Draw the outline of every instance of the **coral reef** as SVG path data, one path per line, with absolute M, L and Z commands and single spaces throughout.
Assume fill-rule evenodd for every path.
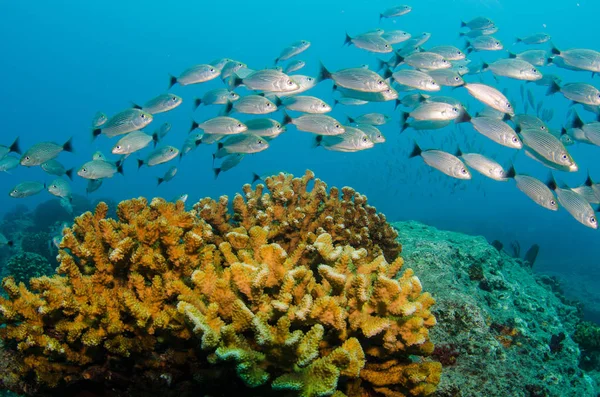
M 27 252 L 35 253 L 45 258 L 49 263 L 56 264 L 56 254 L 52 251 L 50 243 L 52 237 L 49 233 L 45 232 L 23 232 L 21 239 L 21 247 L 22 251 Z
M 571 338 L 580 322 L 581 309 L 570 304 L 558 293 L 556 284 L 547 277 L 536 275 L 529 266 L 488 244 L 483 237 L 476 237 L 440 230 L 415 222 L 399 222 L 391 224 L 398 230 L 406 265 L 418 274 L 425 290 L 430 291 L 437 300 L 433 312 L 439 324 L 431 330 L 431 340 L 437 345 L 432 356 L 445 365 L 435 397 L 459 396 L 464 397 L 511 396 L 596 397 L 599 391 L 595 379 L 600 379 L 594 372 L 585 372 L 580 368 L 581 352 L 576 342 Z M 589 329 L 578 333 L 583 337 L 594 333 Z
M 201 200 L 192 211 L 185 211 L 184 204 L 155 199 L 149 204 L 143 197 L 118 204 L 117 219 L 107 218 L 108 207 L 105 203 L 75 219 L 74 226 L 63 231 L 57 276 L 32 279 L 30 289 L 9 277 L 2 282 L 9 299 L 0 299 L 0 332 L 6 360 L 0 379 L 7 389 L 33 395 L 57 394 L 73 395 L 94 388 L 99 395 L 110 389 L 112 395 L 166 395 L 328 396 L 421 396 L 433 394 L 440 379 L 441 363 L 425 358 L 434 351 L 428 332 L 437 323 L 430 310 L 434 302 L 411 269 L 404 269 L 396 233 L 363 197 L 349 188 L 327 190 L 325 184 L 308 171 L 301 179 L 282 174 L 265 179 L 266 187 L 244 185 L 244 195 L 234 197 L 232 214 L 228 209 L 228 197 Z
M 56 271 L 47 260 L 42 256 L 38 254 L 29 252 L 19 252 L 11 257 L 7 262 L 2 272 L 12 277 L 15 283 L 22 283 L 29 284 L 30 279 L 52 274 Z

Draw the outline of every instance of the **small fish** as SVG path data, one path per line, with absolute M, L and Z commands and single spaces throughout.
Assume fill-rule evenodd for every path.
M 600 106 L 600 91 L 590 84 L 582 83 L 568 83 L 561 86 L 554 82 L 549 88 L 546 95 L 551 95 L 557 92 L 561 92 L 566 98 L 575 102 L 595 106 Z
M 307 114 L 296 118 L 292 118 L 288 115 L 285 116 L 283 123 L 284 125 L 289 124 L 294 124 L 299 131 L 309 132 L 321 135 L 339 135 L 345 133 L 345 128 L 335 119 L 329 116 L 321 114 Z
M 270 100 L 260 95 L 248 95 L 242 97 L 237 101 L 228 103 L 225 110 L 225 114 L 229 114 L 233 111 L 245 114 L 252 114 L 259 115 L 268 114 L 277 111 L 278 105 Z
M 427 42 L 431 37 L 431 33 L 427 32 L 423 32 L 417 35 L 413 35 L 410 39 L 405 41 L 404 45 L 400 51 L 396 54 L 402 57 L 409 55 L 413 52 L 419 51 L 421 46 Z M 398 64 L 396 63 L 394 67 Z
M 465 53 L 456 47 L 448 45 L 439 45 L 441 46 L 436 46 L 429 49 L 428 52 L 436 53 L 440 55 L 445 59 L 449 61 L 457 61 L 464 60 L 466 57 Z
M 245 154 L 241 153 L 234 153 L 230 154 L 224 158 L 219 167 L 213 169 L 214 174 L 216 179 L 221 172 L 225 172 L 233 168 L 239 164 L 244 158 Z
M 106 123 L 108 119 L 107 115 L 101 112 L 97 112 L 94 116 L 92 120 L 92 128 L 95 129 L 100 127 Z
M 37 166 L 58 156 L 63 151 L 73 153 L 72 141 L 72 137 L 62 145 L 57 144 L 53 142 L 42 142 L 34 145 L 23 154 L 20 160 L 20 164 L 27 167 Z
M 379 92 L 365 92 L 348 89 L 343 87 L 339 87 L 334 84 L 334 89 L 340 93 L 345 97 L 370 102 L 382 102 L 394 100 L 398 98 L 398 92 L 394 89 L 390 87 L 386 90 Z
M 171 123 L 167 122 L 165 122 L 158 128 L 153 132 L 152 137 L 154 142 L 154 146 L 156 146 L 158 142 L 159 142 L 166 137 L 166 136 L 170 131 L 172 127 Z
M 254 90 L 270 92 L 290 92 L 298 89 L 299 85 L 289 76 L 279 71 L 271 69 L 265 69 L 261 70 L 255 71 L 242 79 L 238 74 L 233 74 L 230 84 L 233 88 L 243 84 L 250 90 Z
M 469 115 L 460 108 L 451 104 L 440 102 L 427 102 L 420 105 L 408 114 L 411 117 L 416 120 L 442 121 L 445 120 L 457 120 L 457 122 L 465 122 L 470 120 Z M 406 113 L 404 113 L 405 117 Z
M 410 122 L 405 122 L 407 121 L 401 118 L 401 132 L 405 131 L 408 127 L 418 131 L 424 131 L 441 129 L 449 125 L 454 121 L 450 120 L 414 120 Z
M 54 159 L 51 159 L 41 164 L 41 168 L 46 172 L 51 175 L 61 176 L 65 175 L 72 180 L 73 168 L 67 170 L 60 162 Z
M 387 42 L 391 45 L 402 43 L 408 40 L 412 37 L 410 33 L 400 30 L 391 30 L 393 31 L 388 31 L 383 33 L 381 36 Z
M 193 122 L 191 127 L 190 132 L 197 128 L 201 129 L 207 134 L 214 134 L 227 135 L 238 134 L 246 131 L 247 127 L 244 123 L 234 118 L 222 116 L 219 116 L 200 123 Z
M 513 167 L 511 174 L 514 174 L 513 179 L 515 180 L 517 188 L 529 197 L 532 201 L 546 209 L 553 211 L 558 211 L 559 206 L 552 191 L 542 182 L 535 178 L 524 174 L 516 174 Z
M 225 66 L 227 64 L 230 62 L 234 62 L 235 61 L 229 58 L 219 58 L 221 59 L 216 59 L 209 63 L 209 64 L 213 66 L 220 72 L 222 71 L 222 70 Z
M 495 109 L 486 106 L 483 110 L 477 113 L 477 117 L 487 117 L 495 119 L 504 121 L 506 120 L 508 115 Z
M 71 201 L 71 199 L 66 197 L 62 197 L 59 201 L 60 204 L 65 210 L 68 214 L 72 214 L 73 212 L 73 207 Z
M 413 108 L 417 106 L 426 100 L 426 96 L 422 94 L 418 93 L 414 94 L 409 94 L 405 96 L 400 100 L 399 99 L 399 104 L 401 104 L 406 107 Z
M 441 69 L 437 70 L 432 70 L 427 72 L 439 85 L 444 86 L 455 87 L 460 86 L 465 84 L 465 82 L 458 72 L 452 69 Z
M 440 150 L 428 150 L 424 151 L 415 143 L 412 151 L 408 158 L 411 158 L 421 156 L 426 164 L 434 168 L 451 177 L 464 180 L 471 179 L 471 174 L 463 162 L 456 156 Z
M 194 110 L 198 108 L 201 104 L 208 105 L 221 105 L 236 101 L 240 99 L 240 95 L 236 93 L 225 88 L 219 88 L 208 91 L 204 94 L 202 98 L 196 98 L 194 101 Z
M 575 113 L 572 120 L 568 125 L 569 129 L 576 132 L 581 130 L 581 134 L 576 134 L 577 140 L 594 145 L 600 146 L 600 122 L 584 123 L 581 119 L 577 113 Z
M 516 132 L 506 123 L 503 120 L 489 117 L 476 117 L 471 120 L 471 123 L 478 132 L 499 144 L 508 147 L 516 149 L 521 149 L 523 145 Z
M 490 19 L 489 18 L 480 16 L 473 19 L 467 22 L 461 21 L 461 23 L 460 27 L 466 27 L 472 30 L 480 30 L 488 28 L 494 26 L 494 22 Z
M 234 74 L 245 68 L 247 68 L 247 64 L 237 61 L 233 60 L 224 65 L 220 73 L 221 75 L 221 79 L 224 80 L 231 77 Z
M 165 147 L 158 148 L 148 155 L 146 159 L 138 159 L 138 168 L 141 168 L 145 164 L 148 166 L 153 166 L 167 162 L 178 156 L 179 150 L 172 146 L 163 146 Z
M 509 53 L 509 58 L 514 59 L 520 59 L 525 61 L 535 66 L 545 66 L 547 62 L 548 58 L 546 50 L 529 50 L 517 54 Z
M 503 94 L 495 88 L 484 84 L 469 83 L 462 86 L 466 88 L 470 95 L 487 105 L 495 109 L 512 116 L 515 114 L 513 106 Z
M 6 156 L 0 159 L 0 172 L 7 172 L 17 167 L 20 163 L 20 159 L 12 156 Z
M 362 130 L 358 128 L 349 126 L 344 126 L 345 132 L 342 134 L 334 136 L 328 136 L 318 135 L 315 139 L 315 146 L 320 146 L 330 151 L 347 152 L 355 152 L 371 148 L 375 145 L 369 138 L 367 134 Z
M 178 170 L 176 166 L 171 166 L 165 173 L 163 177 L 158 177 L 157 180 L 157 186 L 164 182 L 167 182 L 173 179 L 176 174 Z
M 498 31 L 498 27 L 494 25 L 493 25 L 488 28 L 483 29 L 479 30 L 471 30 L 467 32 L 459 32 L 459 37 L 475 38 L 483 36 L 486 36 L 494 34 Z
M 369 103 L 368 101 L 354 98 L 346 97 L 342 96 L 342 97 L 338 99 L 334 99 L 334 107 L 338 104 L 340 104 L 348 106 L 360 106 Z
M 286 98 L 282 101 L 283 106 L 288 110 L 296 111 L 306 113 L 321 114 L 330 112 L 333 109 L 327 103 L 320 99 L 316 97 L 310 96 L 294 96 Z
M 398 57 L 399 63 L 403 62 L 417 69 L 426 70 L 430 70 L 445 69 L 449 68 L 453 65 L 442 56 L 436 53 L 430 52 L 417 52 L 404 57 Z
M 86 194 L 92 193 L 100 188 L 103 182 L 103 179 L 88 179 L 88 182 L 86 188 Z
M 176 197 L 172 200 L 170 201 L 175 202 L 182 201 L 184 203 L 188 200 L 189 196 L 188 194 L 183 194 Z
M 8 196 L 15 198 L 24 198 L 32 196 L 37 194 L 44 190 L 46 186 L 42 183 L 35 181 L 25 181 L 27 182 L 22 182 L 17 185 L 11 189 Z
M 286 67 L 285 66 L 284 73 L 289 75 L 289 74 L 297 71 L 303 68 L 306 64 L 304 61 L 300 60 L 290 62 Z
M 529 149 L 531 154 L 535 155 L 536 154 L 551 163 L 559 166 L 571 172 L 575 172 L 578 170 L 578 166 L 562 143 L 554 136 L 547 132 L 541 131 L 538 129 L 529 129 L 527 130 L 522 130 L 520 134 L 523 144 Z
M 94 138 L 101 134 L 102 134 L 110 138 L 130 132 L 142 129 L 152 122 L 153 118 L 151 114 L 138 109 L 131 108 L 120 112 L 108 119 L 109 120 L 99 128 L 94 129 L 92 133 Z
M 184 142 L 180 151 L 179 155 L 181 159 L 185 155 L 191 151 L 195 149 L 202 143 L 207 143 L 208 139 L 203 139 L 205 138 L 204 133 L 200 132 L 201 133 L 193 133 L 189 135 Z M 206 137 L 218 136 L 220 135 L 206 135 Z
M 123 175 L 123 166 L 122 162 L 114 163 L 102 160 L 93 160 L 86 163 L 78 170 L 77 174 L 81 177 L 87 179 L 94 179 L 111 178 L 115 173 L 119 173 Z
M 262 118 L 258 119 L 253 119 L 246 121 L 247 129 L 246 133 L 267 138 L 274 138 L 278 136 L 286 130 L 285 126 L 275 120 L 267 118 Z
M 513 175 L 508 173 L 498 162 L 483 155 L 476 153 L 463 153 L 460 157 L 470 168 L 474 169 L 486 177 L 499 181 L 508 181 Z
M 386 140 L 384 136 L 378 128 L 370 124 L 357 124 L 356 128 L 357 128 L 363 131 L 371 141 L 375 144 L 384 143 Z
M 511 118 L 512 122 L 516 125 L 515 131 L 519 132 L 522 130 L 536 129 L 540 131 L 548 132 L 548 128 L 544 122 L 535 116 L 527 114 L 517 114 Z
M 170 75 L 169 89 L 176 84 L 183 86 L 201 83 L 206 82 L 212 80 L 216 78 L 223 72 L 216 67 L 212 65 L 204 64 L 199 64 L 191 67 L 185 70 L 177 77 Z
M 540 44 L 542 44 L 548 42 L 551 38 L 551 36 L 545 33 L 537 33 L 531 35 L 519 38 L 518 36 L 516 39 L 516 43 L 521 43 L 529 45 Z
M 588 203 L 593 204 L 600 204 L 600 198 L 593 189 L 592 187 L 584 185 L 583 185 L 576 188 L 571 188 L 571 190 L 581 195 Z
M 507 77 L 519 80 L 530 81 L 535 81 L 541 79 L 542 75 L 537 68 L 536 68 L 531 64 L 523 60 L 515 59 L 501 59 L 489 64 L 484 62 L 482 65 L 482 70 L 491 70 L 494 75 Z
M 215 158 L 222 158 L 229 154 L 236 153 L 251 154 L 260 152 L 268 149 L 269 145 L 265 138 L 249 134 L 242 134 L 229 137 L 222 142 L 219 142 L 217 146 L 218 148 L 217 153 L 214 154 Z
M 584 197 L 568 188 L 565 189 L 558 187 L 553 176 L 547 184 L 548 187 L 555 192 L 559 202 L 571 215 L 575 219 L 582 224 L 593 229 L 598 229 L 598 224 L 594 209 L 593 209 L 588 201 Z
M 63 179 L 59 178 L 50 183 L 47 187 L 48 192 L 57 197 L 64 198 L 70 198 L 72 193 L 71 192 L 71 187 L 69 183 Z
M 321 81 L 332 78 L 337 86 L 357 91 L 366 92 L 379 92 L 384 91 L 390 88 L 389 84 L 385 82 L 381 76 L 374 72 L 367 69 L 359 68 L 355 68 L 343 69 L 339 71 L 331 73 L 322 65 L 317 81 Z
M 352 44 L 356 47 L 370 52 L 377 53 L 391 53 L 393 50 L 392 45 L 385 40 L 382 36 L 376 33 L 371 33 L 359 35 L 353 38 L 346 33 L 346 38 L 343 45 L 348 45 Z
M 8 240 L 1 232 L 0 235 L 0 246 L 6 245 L 10 247 L 13 247 L 14 244 L 12 240 Z
M 574 49 L 562 51 L 553 46 L 551 53 L 560 58 L 568 65 L 580 70 L 590 71 L 594 73 L 600 72 L 600 52 L 587 49 Z
M 385 10 L 381 13 L 380 12 L 379 20 L 381 21 L 382 18 L 392 18 L 402 16 L 407 14 L 411 12 L 413 8 L 407 5 L 400 5 L 398 6 L 392 7 Z
M 98 160 L 107 161 L 107 159 L 105 155 L 100 151 L 96 151 L 92 156 L 92 160 Z
M 19 138 L 17 137 L 10 146 L 8 146 L 0 145 L 0 158 L 2 158 L 12 152 L 19 154 L 22 154 L 19 144 Z
M 401 70 L 394 72 L 392 76 L 397 83 L 406 86 L 413 88 L 431 92 L 439 91 L 441 87 L 433 77 L 427 73 L 416 70 L 410 70 Z
M 353 118 L 348 115 L 348 122 L 350 123 L 367 124 L 376 126 L 380 126 L 385 124 L 391 120 L 389 116 L 379 113 L 369 113 Z
M 467 48 L 467 52 L 478 51 L 499 51 L 504 49 L 503 44 L 498 40 L 491 36 L 479 36 L 469 41 L 469 47 Z
M 300 40 L 302 41 L 295 42 L 289 46 L 282 50 L 282 51 L 278 58 L 275 59 L 275 65 L 280 61 L 284 61 L 289 59 L 305 51 L 310 47 L 311 43 L 306 40 Z
M 142 131 L 134 131 L 129 133 L 123 137 L 113 146 L 112 151 L 113 154 L 124 155 L 128 155 L 132 153 L 136 152 L 146 147 L 149 143 L 153 141 L 153 137 L 147 134 Z
M 169 111 L 179 106 L 183 102 L 182 98 L 178 96 L 173 94 L 167 93 L 158 96 L 152 99 L 147 102 L 142 106 L 134 104 L 134 108 L 139 109 L 153 115 Z

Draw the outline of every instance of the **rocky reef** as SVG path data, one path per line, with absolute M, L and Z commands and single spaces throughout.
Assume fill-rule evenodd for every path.
M 441 363 L 428 357 L 436 351 L 428 333 L 437 324 L 431 310 L 434 300 L 411 269 L 404 268 L 396 232 L 362 195 L 349 188 L 329 189 L 309 171 L 301 179 L 279 173 L 254 189 L 246 184 L 230 205 L 228 197 L 203 199 L 187 212 L 182 202 L 136 199 L 118 204 L 117 219 L 107 217 L 109 207 L 101 202 L 94 211 L 77 217 L 72 227 L 63 230 L 57 275 L 32 279 L 29 287 L 9 276 L 2 283 L 9 298 L 0 300 L 1 386 L 27 395 L 296 396 L 421 396 L 434 394 L 441 372 Z
M 580 361 L 590 355 L 595 359 L 595 354 L 585 354 L 582 350 L 597 349 L 598 329 L 591 324 L 581 322 L 580 308 L 569 303 L 562 296 L 555 279 L 533 273 L 532 269 L 521 261 L 495 249 L 484 238 L 443 231 L 415 222 L 398 222 L 391 224 L 398 230 L 406 265 L 418 274 L 425 290 L 431 291 L 437 302 L 432 311 L 439 323 L 431 331 L 431 339 L 436 345 L 433 355 L 444 367 L 440 383 L 434 395 L 440 397 L 463 396 L 516 396 L 537 397 L 598 396 L 597 372 L 584 372 Z

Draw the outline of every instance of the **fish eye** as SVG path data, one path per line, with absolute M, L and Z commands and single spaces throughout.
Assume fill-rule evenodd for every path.
M 172 101 L 177 101 L 177 97 L 172 97 Z
M 211 73 L 215 71 L 215 69 L 214 68 L 210 68 L 209 70 Z
M 267 103 L 266 105 L 267 107 L 271 107 L 271 103 Z
M 83 173 L 87 172 L 87 169 L 86 168 L 82 168 L 82 172 L 85 172 Z
M 553 200 L 551 200 L 550 203 L 551 206 L 556 206 L 556 202 Z
M 512 105 L 510 103 L 508 103 L 506 104 L 507 108 L 510 108 L 508 109 L 512 108 Z
M 459 111 L 458 108 L 454 107 L 452 109 L 453 112 L 458 112 Z
M 443 63 L 445 64 L 449 62 L 445 59 L 443 59 L 442 62 Z
M 172 147 L 170 150 L 169 148 L 169 152 L 172 152 L 170 153 L 174 152 L 174 150 Z
M 242 124 L 240 122 L 237 126 L 238 128 L 242 128 Z
M 535 74 L 536 73 L 538 72 L 537 69 L 533 68 L 532 70 L 531 68 L 531 72 Z
M 145 115 L 145 114 L 142 113 L 140 116 L 143 120 L 146 116 Z
M 512 142 L 514 143 L 518 143 L 519 141 L 517 137 L 515 136 L 512 137 Z
M 591 216 L 593 217 L 590 217 L 589 221 L 591 222 L 589 223 L 595 224 L 597 221 L 595 216 Z
M 467 174 L 467 170 L 464 168 L 462 168 L 461 171 L 462 174 Z
M 565 154 L 562 154 L 561 157 L 562 160 L 567 160 L 568 158 L 569 157 Z
M 457 54 L 458 55 L 462 55 L 462 52 L 461 51 L 457 51 L 456 55 Z
M 377 83 L 378 85 L 382 85 L 385 83 L 381 80 L 378 80 Z
M 334 128 L 339 129 L 340 127 L 340 125 L 339 124 L 335 124 L 334 127 Z
M 121 145 L 117 145 L 116 148 L 117 149 L 121 149 Z
M 26 160 L 30 160 L 30 156 L 26 156 L 25 158 Z
M 264 142 L 264 141 L 260 139 L 256 142 L 259 144 L 263 144 Z
M 539 128 L 543 131 L 547 130 L 546 129 L 546 126 L 542 126 Z
M 308 77 L 307 80 L 308 81 L 313 81 L 313 78 L 312 77 Z
M 458 82 L 459 80 L 460 82 L 460 78 L 457 76 L 453 79 Z
M 292 84 L 293 86 L 293 81 L 292 80 L 288 80 L 287 83 L 287 85 L 291 86 Z
M 385 44 L 385 48 L 389 48 L 389 45 L 387 44 Z

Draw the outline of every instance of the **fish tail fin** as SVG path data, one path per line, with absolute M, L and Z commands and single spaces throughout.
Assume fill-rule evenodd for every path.
M 551 44 L 551 53 L 554 55 L 560 56 L 561 55 L 561 51 L 553 44 Z
M 198 107 L 202 104 L 202 100 L 199 98 L 194 98 L 193 107 L 193 111 L 196 111 Z
M 517 54 L 514 53 L 509 51 L 508 54 L 508 58 L 511 59 L 517 58 Z
M 199 125 L 196 121 L 192 120 L 192 123 L 189 131 L 187 132 L 189 133 L 193 131 L 195 129 L 199 127 Z
M 71 137 L 64 143 L 62 147 L 64 151 L 72 153 L 74 152 L 72 144 L 72 140 L 73 138 Z
M 554 57 L 548 57 L 546 60 L 547 64 L 549 65 L 554 63 Z
M 388 65 L 387 61 L 385 61 L 381 59 L 378 58 L 376 59 L 377 63 L 377 70 L 381 70 L 382 69 Z
M 355 119 L 350 116 L 346 116 L 347 118 L 347 122 L 350 124 L 355 123 Z
M 467 45 L 467 47 L 465 47 L 465 50 L 467 54 L 471 54 L 474 50 L 474 49 L 471 45 Z
M 173 76 L 174 75 L 169 75 L 169 85 L 168 89 L 170 89 L 178 82 L 177 77 Z
M 350 45 L 352 43 L 352 39 L 346 31 L 345 36 L 345 40 L 343 44 L 343 46 Z
M 481 66 L 481 70 L 485 72 L 486 71 L 489 69 L 489 64 L 485 62 L 482 62 Z
M 252 184 L 257 181 L 262 179 L 258 174 L 253 172 L 252 174 L 253 176 L 251 184 Z
M 152 136 L 153 146 L 156 147 L 159 141 L 159 137 L 158 132 L 157 134 L 156 132 L 152 134 Z
M 392 77 L 393 73 L 391 69 L 387 67 L 383 70 L 382 76 L 384 79 L 388 79 L 388 78 Z
M 284 125 L 285 125 L 289 124 L 293 122 L 293 120 L 285 111 L 284 113 L 284 117 L 282 123 Z
M 221 142 L 218 142 L 217 147 L 218 150 L 217 151 L 221 150 L 224 146 L 225 145 Z
M 318 82 L 329 79 L 332 79 L 332 75 L 323 64 L 324 63 L 320 63 L 320 67 L 317 79 Z
M 521 38 L 517 37 L 515 39 L 515 44 L 517 44 L 523 41 Z
M 547 178 L 546 183 L 545 183 L 550 190 L 555 191 L 558 187 L 557 183 L 552 172 L 550 172 L 548 177 Z
M 73 174 L 74 168 L 70 168 L 72 169 L 69 169 L 65 171 L 65 175 L 67 175 L 67 176 L 72 182 L 73 178 Z
M 522 130 L 521 126 L 519 125 L 517 125 L 514 129 L 517 134 L 520 134 Z
M 409 113 L 402 111 L 400 113 L 400 126 L 401 128 L 400 133 L 404 132 L 408 127 L 409 125 L 407 122 L 408 116 L 409 118 Z
M 98 129 L 93 129 L 92 134 L 92 140 L 93 140 L 98 136 L 100 135 L 102 131 L 101 130 L 100 128 L 96 128 Z
M 510 114 L 507 113 L 506 112 L 502 118 L 502 121 L 510 121 L 512 118 Z
M 463 154 L 463 153 L 461 149 L 459 145 L 457 148 L 457 149 L 454 154 L 456 158 L 457 157 L 461 157 Z
M 117 173 L 124 175 L 124 167 L 123 169 L 124 162 L 124 158 L 118 160 L 116 164 L 117 169 Z
M 341 103 L 338 101 L 340 100 L 338 100 L 334 98 L 333 103 L 333 108 L 335 108 L 337 104 Z
M 466 36 L 466 33 L 462 32 L 459 32 L 459 38 Z
M 19 137 L 17 137 L 10 146 L 9 149 L 10 152 L 14 152 L 18 154 L 22 154 L 19 144 Z
M 233 103 L 228 101 L 226 105 L 223 110 L 223 114 L 226 116 L 227 116 L 232 113 L 233 109 Z
M 217 179 L 219 175 L 222 171 L 222 169 L 220 168 L 213 168 L 214 178 L 215 179 Z
M 395 111 L 402 102 L 400 99 L 396 98 L 395 100 L 394 111 Z
M 243 79 L 240 77 L 235 73 L 230 77 L 229 84 L 230 89 L 234 89 L 238 87 L 243 84 Z
M 461 21 L 460 28 L 466 27 L 468 25 L 463 21 Z
M 561 129 L 560 134 L 560 136 L 567 135 L 568 135 L 568 133 L 567 129 L 563 126 Z
M 332 92 L 335 92 L 338 88 L 339 87 L 335 84 L 333 84 L 332 87 Z
M 464 111 L 461 116 L 456 119 L 456 124 L 463 123 L 471 121 L 472 117 L 470 116 L 468 112 Z
M 573 118 L 570 123 L 569 127 L 571 128 L 575 128 L 579 129 L 583 127 L 584 125 L 584 124 L 577 112 L 574 112 Z
M 379 15 L 379 23 L 381 23 L 381 21 L 384 17 L 384 16 L 381 12 Z
M 516 171 L 513 163 L 512 165 L 511 163 L 510 167 L 505 174 L 506 179 L 507 178 L 514 179 L 514 178 L 516 175 Z
M 164 180 L 165 179 L 161 177 L 157 177 L 157 186 L 159 186 Z
M 589 169 L 588 169 L 587 173 L 587 177 L 584 183 L 584 185 L 590 187 L 594 185 L 594 181 L 592 180 L 591 175 Z
M 314 148 L 321 146 L 323 138 L 323 136 L 321 135 L 317 135 L 315 138 L 315 139 L 312 146 Z
M 414 142 L 412 151 L 411 152 L 409 155 L 409 158 L 411 158 L 419 156 L 422 154 L 422 150 L 418 145 L 416 142 Z
M 14 246 L 14 242 L 12 240 L 8 240 L 7 243 L 7 244 L 9 247 L 13 247 Z
M 546 93 L 546 96 L 549 96 L 554 94 L 560 91 L 561 88 L 557 83 L 553 81 L 551 85 L 549 87 Z
M 132 101 L 130 101 L 132 106 L 132 108 L 141 110 L 142 108 L 143 107 L 139 105 Z
M 273 99 L 272 100 L 272 101 L 276 106 L 278 109 L 282 104 L 282 99 L 275 95 Z
M 138 169 L 139 169 L 144 165 L 144 161 L 143 159 L 139 159 L 137 160 L 138 164 Z
M 402 63 L 404 63 L 404 57 L 403 57 L 399 54 L 397 52 L 395 53 L 394 54 L 394 68 L 401 64 Z M 389 62 L 388 65 L 389 67 Z

